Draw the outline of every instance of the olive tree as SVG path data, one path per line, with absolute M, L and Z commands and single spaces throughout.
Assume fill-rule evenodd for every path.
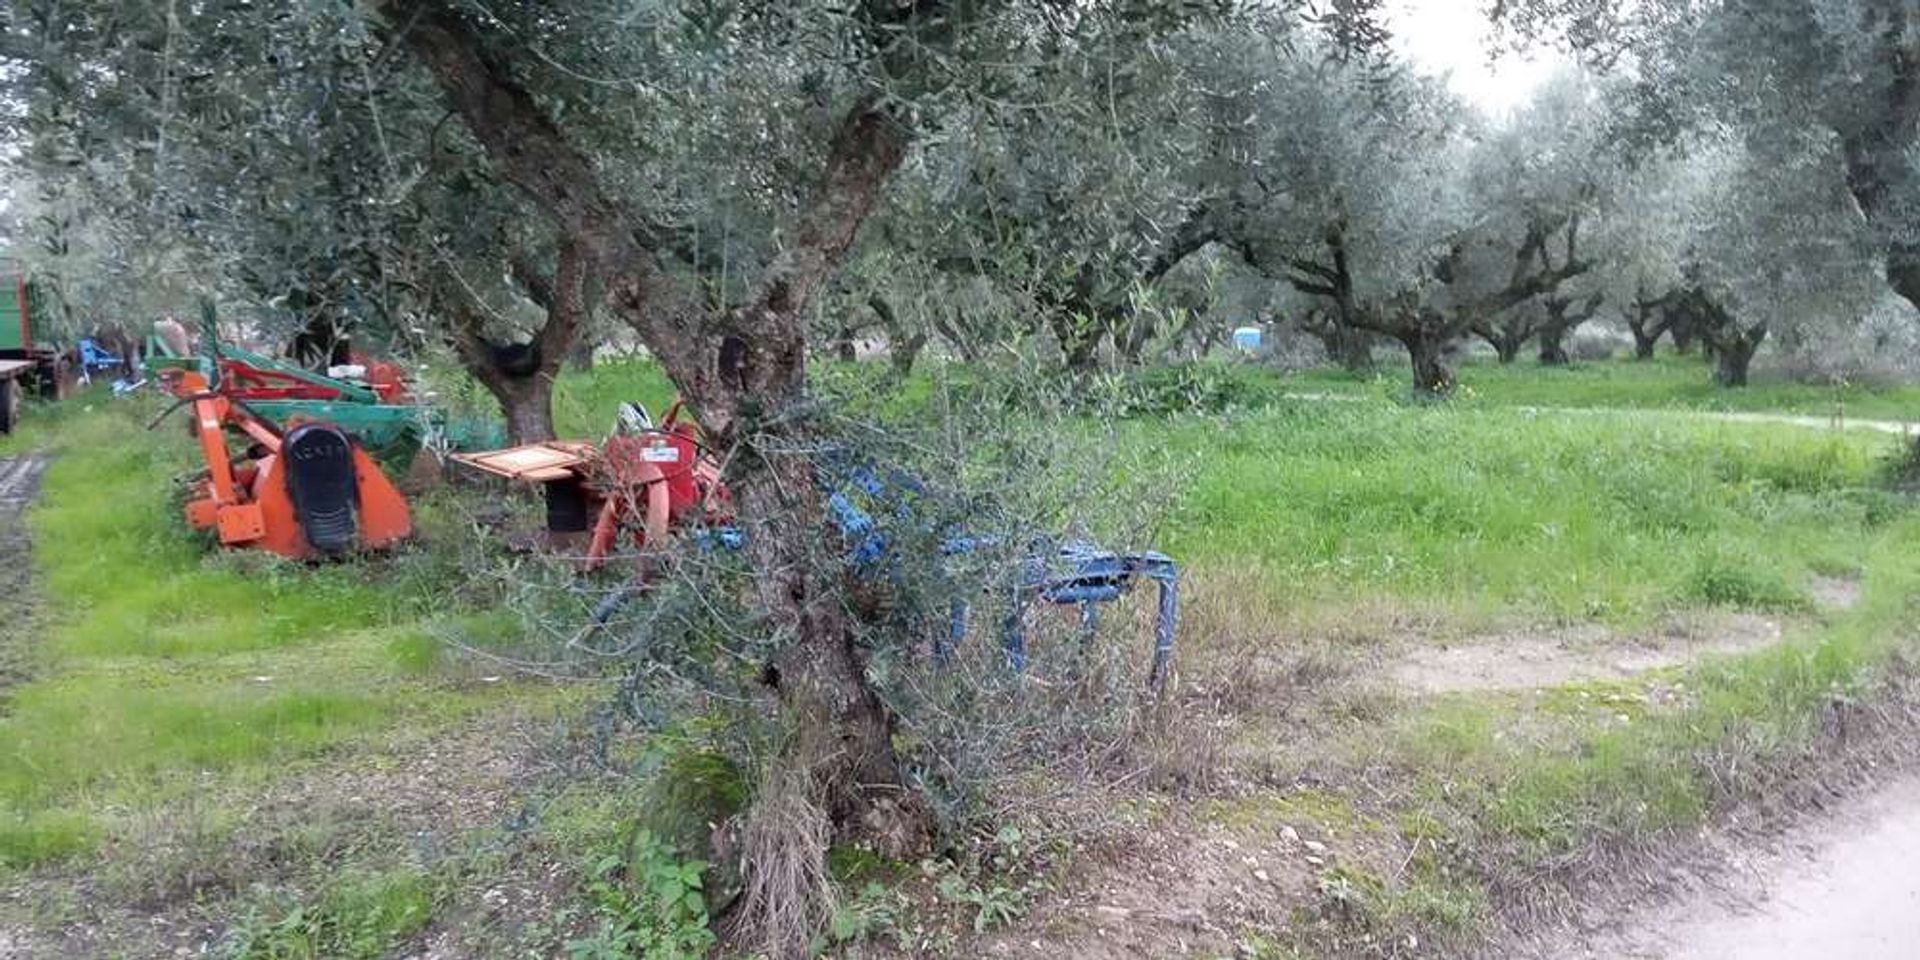
M 395 59 L 353 10 L 326 4 L 139 6 L 21 1 L 23 30 L 10 36 L 9 55 L 23 65 L 10 75 L 26 107 L 18 172 L 46 196 L 48 235 L 42 272 L 111 279 L 95 286 L 141 302 L 122 317 L 180 312 L 198 296 L 212 295 L 240 308 L 248 334 L 291 341 L 290 352 L 302 362 L 324 364 L 344 353 L 348 337 L 413 349 L 444 341 L 499 401 L 513 439 L 551 438 L 551 380 L 577 340 L 586 312 L 581 261 L 548 231 L 524 229 L 527 211 L 491 182 L 479 153 L 443 131 L 444 110 L 425 82 L 395 75 Z M 118 305 L 96 296 L 97 311 Z
M 1761 146 L 1784 135 L 1790 140 L 1809 128 L 1824 132 L 1854 208 L 1873 234 L 1873 258 L 1893 289 L 1910 302 L 1920 306 L 1920 170 L 1914 157 L 1920 134 L 1920 7 L 1912 0 L 1760 0 L 1738 3 L 1703 0 L 1665 4 L 1617 4 L 1601 0 L 1505 0 L 1494 7 L 1495 16 L 1522 38 L 1557 37 L 1601 64 L 1630 68 L 1641 96 L 1637 134 L 1668 142 L 1692 132 L 1711 136 L 1730 128 Z M 1749 192 L 1759 196 L 1763 182 L 1757 179 Z M 1767 173 L 1764 166 L 1747 166 L 1749 173 Z
M 1459 132 L 1466 119 L 1460 108 L 1435 86 L 1373 62 L 1308 55 L 1280 58 L 1258 44 L 1244 43 L 1223 52 L 1218 69 L 1225 77 L 1246 76 L 1257 79 L 1217 84 L 1217 197 L 1210 205 L 1222 239 L 1252 267 L 1320 300 L 1339 329 L 1386 336 L 1406 346 L 1419 387 L 1443 392 L 1452 382 L 1442 357 L 1459 331 L 1443 328 L 1425 302 L 1442 284 L 1433 269 L 1470 222 L 1461 174 L 1467 154 Z
M 1124 49 L 1180 29 L 1197 9 L 1187 3 L 811 3 L 745 8 L 666 4 L 637 12 L 628 5 L 577 4 L 565 10 L 510 8 L 487 14 L 439 0 L 388 0 L 375 6 L 379 27 L 433 83 L 494 174 L 576 248 L 599 282 L 604 308 L 631 328 L 701 417 L 710 446 L 732 452 L 734 492 L 755 577 L 754 606 L 766 630 L 783 642 L 761 675 L 793 731 L 780 765 L 818 803 L 840 837 L 865 843 L 890 856 L 912 856 L 928 848 L 932 812 L 902 771 L 894 746 L 894 717 L 869 681 L 853 615 L 839 598 L 842 573 L 817 559 L 819 543 L 832 536 L 811 450 L 818 430 L 807 382 L 812 310 L 896 176 L 951 108 L 1031 94 L 1023 79 L 1104 49 Z M 772 156 L 759 195 L 776 201 L 755 250 L 690 266 L 679 252 L 688 224 L 675 216 L 682 204 L 700 206 L 699 195 L 651 163 L 685 126 L 703 124 L 705 100 L 685 87 L 689 72 L 699 84 L 770 83 L 751 142 Z M 654 102 L 663 89 L 688 113 Z M 761 876 L 763 890 L 777 894 L 779 877 Z M 778 949 L 802 954 L 806 944 L 788 939 Z
M 1608 270 L 1616 248 L 1609 235 L 1614 228 L 1610 214 L 1621 172 L 1622 156 L 1606 141 L 1605 92 L 1580 71 L 1563 71 L 1524 107 L 1479 143 L 1469 175 L 1483 229 L 1503 219 L 1511 221 L 1499 229 L 1512 236 L 1558 224 L 1566 250 L 1561 276 L 1535 298 L 1510 309 L 1468 318 L 1473 332 L 1493 345 L 1501 361 L 1510 363 L 1529 339 L 1538 339 L 1540 361 L 1551 366 L 1568 362 L 1563 342 L 1580 325 L 1597 314 L 1608 293 L 1593 277 Z
M 1591 291 L 1563 296 L 1563 285 L 1590 272 L 1595 262 L 1582 246 L 1584 231 L 1601 207 L 1612 176 L 1593 129 L 1598 100 L 1581 77 L 1569 77 L 1508 128 L 1489 129 L 1434 82 L 1407 74 L 1389 62 L 1306 56 L 1282 57 L 1245 43 L 1222 52 L 1216 68 L 1223 76 L 1258 76 L 1259 82 L 1221 83 L 1215 107 L 1224 119 L 1214 155 L 1221 160 L 1210 210 L 1222 237 L 1251 265 L 1323 301 L 1330 329 L 1393 339 L 1407 350 L 1416 390 L 1445 394 L 1454 382 L 1447 355 L 1472 330 L 1504 345 L 1507 358 L 1542 324 L 1551 328 L 1554 343 L 1597 308 Z M 1551 342 L 1545 359 L 1560 359 Z
M 1753 357 L 1770 335 L 1784 331 L 1810 332 L 1854 323 L 1870 311 L 1884 286 L 1877 274 L 1873 230 L 1850 200 L 1837 144 L 1830 133 L 1818 129 L 1781 132 L 1761 145 L 1735 132 L 1692 136 L 1664 157 L 1641 168 L 1626 189 L 1633 256 L 1622 262 L 1615 284 L 1635 290 L 1637 308 L 1664 312 L 1667 322 L 1688 324 L 1706 342 L 1715 359 L 1714 381 L 1724 386 L 1745 385 Z
M 1009 111 L 1000 103 L 975 104 L 904 173 L 899 199 L 879 212 L 876 235 L 952 277 L 982 276 L 1026 303 L 1038 329 L 1056 344 L 1069 370 L 1095 367 L 1105 346 L 1134 361 L 1152 334 L 1152 314 L 1134 309 L 1135 298 L 1211 240 L 1189 172 L 1202 162 L 1205 148 L 1196 99 L 1185 81 L 1185 64 L 1205 53 L 1220 32 L 1197 30 L 1143 38 L 1119 34 L 1085 38 L 1086 55 L 1036 64 L 1031 89 L 1050 98 L 1048 110 Z M 1236 25 L 1231 32 L 1292 31 L 1287 19 L 1275 15 Z

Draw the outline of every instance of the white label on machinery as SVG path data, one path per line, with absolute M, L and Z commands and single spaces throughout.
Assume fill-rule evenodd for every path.
M 679 463 L 681 459 L 681 450 L 674 446 L 650 446 L 643 449 L 642 457 L 645 462 L 654 463 Z

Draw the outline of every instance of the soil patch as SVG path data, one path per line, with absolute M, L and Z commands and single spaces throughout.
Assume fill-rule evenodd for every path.
M 1716 613 L 1678 617 L 1652 632 L 1624 635 L 1597 624 L 1533 627 L 1474 637 L 1458 644 L 1415 649 L 1391 665 L 1386 672 L 1396 687 L 1425 694 L 1505 690 L 1524 690 L 1570 683 L 1626 679 L 1651 670 L 1684 665 L 1710 655 L 1740 653 L 1779 643 L 1784 632 L 1779 621 L 1757 615 Z
M 557 874 L 554 867 L 510 855 L 540 776 L 539 753 L 547 735 L 538 717 L 501 714 L 395 744 L 388 750 L 355 758 L 327 757 L 241 794 L 222 790 L 222 815 L 211 818 L 189 798 L 182 805 L 129 815 L 99 861 L 38 869 L 0 888 L 0 960 L 16 957 L 200 956 L 217 955 L 232 923 L 255 902 L 302 902 L 331 877 L 353 867 L 387 868 L 408 863 L 433 872 L 455 866 L 478 849 L 497 850 L 501 876 L 488 885 L 487 907 L 496 907 L 497 887 L 534 900 L 530 909 L 550 917 L 555 909 L 538 882 L 514 883 L 521 875 L 542 878 Z M 495 918 L 468 911 L 476 928 Z M 463 949 L 448 956 L 478 956 L 482 951 Z
M 44 462 L 37 458 L 0 459 L 0 698 L 4 698 L 6 691 L 25 677 L 31 653 L 33 607 L 31 600 L 31 565 L 29 561 L 29 540 L 24 513 L 38 492 Z
M 1076 878 L 1013 929 L 970 946 L 973 956 L 1014 958 L 1071 957 L 1098 960 L 1145 957 L 1226 956 L 1235 953 L 1239 933 L 1249 928 L 1277 930 L 1288 924 L 1290 907 L 1308 901 L 1317 869 L 1307 858 L 1325 863 L 1328 847 L 1289 828 L 1236 828 L 1179 817 L 1152 829 L 1109 841 L 1077 874 Z
M 1862 585 L 1858 579 L 1831 577 L 1815 577 L 1809 585 L 1809 591 L 1816 605 L 1824 610 L 1835 611 L 1843 611 L 1853 608 L 1859 600 Z
M 1732 834 L 1714 838 L 1723 851 L 1716 871 L 1694 873 L 1663 902 L 1623 916 L 1617 922 L 1579 937 L 1578 942 L 1555 944 L 1527 956 L 1635 960 L 1782 960 L 1818 956 L 1892 960 L 1913 957 L 1913 944 L 1920 939 L 1920 878 L 1908 867 L 1920 854 L 1920 777 L 1912 774 L 1872 792 L 1834 804 L 1819 817 L 1774 836 L 1757 838 Z

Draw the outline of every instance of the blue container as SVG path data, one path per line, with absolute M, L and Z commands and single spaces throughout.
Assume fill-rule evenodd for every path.
M 1262 331 L 1256 327 L 1241 327 L 1234 330 L 1233 335 L 1233 343 L 1236 349 L 1247 352 L 1254 352 L 1260 349 L 1262 342 Z

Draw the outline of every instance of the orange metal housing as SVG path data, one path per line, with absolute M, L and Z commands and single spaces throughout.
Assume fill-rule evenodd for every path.
M 264 549 L 293 559 L 321 559 L 324 555 L 307 541 L 286 482 L 281 462 L 282 436 L 272 425 L 239 409 L 229 398 L 208 392 L 205 379 L 195 372 L 179 371 L 168 383 L 175 395 L 192 401 L 192 427 L 207 464 L 207 474 L 198 480 L 184 513 L 191 528 L 213 531 L 224 546 Z M 357 545 L 363 549 L 384 549 L 412 534 L 407 502 L 368 455 L 356 445 L 351 450 L 356 486 Z M 226 445 L 229 428 L 252 442 L 252 450 L 237 463 Z

